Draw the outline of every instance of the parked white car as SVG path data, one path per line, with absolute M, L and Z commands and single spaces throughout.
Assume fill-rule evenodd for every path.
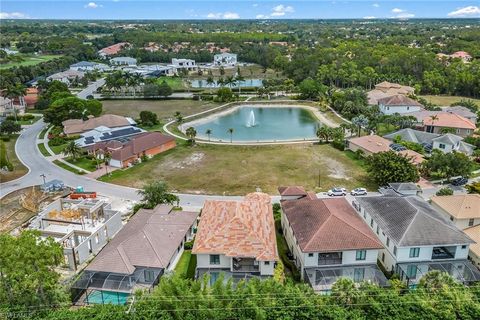
M 339 188 L 335 187 L 327 192 L 327 195 L 330 196 L 344 196 L 348 193 L 347 192 L 345 188 Z
M 367 195 L 367 190 L 364 188 L 356 188 L 351 191 L 351 195 L 355 196 L 360 195 Z

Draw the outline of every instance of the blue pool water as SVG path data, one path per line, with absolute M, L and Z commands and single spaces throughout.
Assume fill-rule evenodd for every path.
M 243 87 L 262 87 L 263 85 L 262 79 L 245 79 L 245 80 L 238 83 L 234 86 L 232 84 L 232 88 L 238 88 L 238 86 Z M 217 84 L 210 84 L 212 85 L 207 84 L 206 80 L 200 80 L 196 79 L 190 81 L 191 85 L 191 87 L 196 88 L 216 88 L 220 86 Z
M 92 291 L 92 292 L 88 294 L 88 298 L 85 299 L 85 302 L 87 302 L 91 304 L 116 304 L 121 305 L 126 304 L 128 299 L 129 295 L 128 293 L 117 292 L 107 291 Z

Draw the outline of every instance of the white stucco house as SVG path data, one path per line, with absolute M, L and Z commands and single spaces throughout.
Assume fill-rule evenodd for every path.
M 406 281 L 410 287 L 415 287 L 419 281 L 428 271 L 439 270 L 448 273 L 461 283 L 472 283 L 480 280 L 480 271 L 473 266 L 468 260 L 469 246 L 475 242 L 454 225 L 450 220 L 446 218 L 420 197 L 414 196 L 382 195 L 384 196 L 355 197 L 353 204 L 359 214 L 375 233 L 384 246 L 379 252 L 379 260 L 386 270 L 397 273 L 401 279 Z
M 431 199 L 432 206 L 447 218 L 451 220 L 458 228 L 463 230 L 480 224 L 480 194 L 454 194 L 456 195 L 444 196 L 433 196 Z
M 436 138 L 432 139 L 432 147 L 445 153 L 448 153 L 454 151 L 464 153 L 468 155 L 472 155 L 475 148 L 474 146 L 463 141 L 463 138 L 454 134 L 448 133 L 440 136 Z
M 205 201 L 192 252 L 197 258 L 196 278 L 203 278 L 204 274 L 209 274 L 211 286 L 223 274 L 224 280 L 231 279 L 236 282 L 242 279 L 271 277 L 274 272 L 274 267 L 279 258 L 277 251 L 275 228 L 271 200 L 269 195 L 257 192 L 246 195 L 244 199 L 239 201 L 233 200 L 209 200 Z
M 189 59 L 181 59 L 173 58 L 172 61 L 171 65 L 176 69 L 185 69 L 189 71 L 193 71 L 197 69 L 197 66 L 195 60 Z
M 348 278 L 357 283 L 367 281 L 384 287 L 387 283 L 387 279 L 376 265 L 379 252 L 384 247 L 368 226 L 356 213 L 345 198 L 318 199 L 315 195 L 310 194 L 306 197 L 294 200 L 281 200 L 282 212 L 281 219 L 283 234 L 297 266 L 301 273 L 302 279 L 309 283 L 316 292 L 323 292 L 331 290 L 333 284 L 340 278 Z
M 117 57 L 110 59 L 110 64 L 113 66 L 136 66 L 137 64 L 137 59 L 130 57 Z
M 110 70 L 110 68 L 108 65 L 101 63 L 92 62 L 86 61 L 80 61 L 80 62 L 70 65 L 70 70 L 88 72 L 97 71 L 101 72 Z
M 378 106 L 380 110 L 383 114 L 390 115 L 397 113 L 400 114 L 419 111 L 423 109 L 423 105 L 416 101 L 404 95 L 398 94 L 397 95 L 389 96 L 384 98 L 378 99 Z
M 216 66 L 235 66 L 237 63 L 237 54 L 229 53 L 220 53 L 222 54 L 218 54 L 214 55 L 214 60 L 213 64 Z

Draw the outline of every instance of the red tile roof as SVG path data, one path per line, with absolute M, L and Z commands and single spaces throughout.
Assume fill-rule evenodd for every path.
M 284 187 L 279 187 L 278 190 L 281 196 L 305 196 L 308 194 L 307 193 L 303 187 L 299 186 L 282 186 Z
M 475 130 L 476 126 L 473 122 L 459 115 L 451 113 L 440 113 L 436 115 L 436 119 L 432 119 L 431 117 L 425 117 L 423 120 L 424 125 L 439 127 L 457 128 L 464 129 L 470 129 Z
M 375 135 L 365 135 L 367 136 L 356 137 L 349 140 L 349 144 L 353 144 L 358 146 L 372 153 L 385 152 L 390 150 L 389 146 L 391 143 L 390 141 L 382 137 Z
M 206 200 L 202 212 L 197 234 L 192 251 L 193 254 L 223 254 L 229 257 L 252 257 L 259 261 L 274 261 L 278 259 L 273 213 L 270 196 L 264 193 L 250 193 L 242 201 L 224 200 Z
M 342 198 L 330 199 L 312 199 L 305 198 L 297 200 L 286 200 L 281 202 L 283 212 L 287 218 L 302 252 L 329 252 L 347 250 L 370 249 L 379 249 L 383 248 L 382 244 L 368 226 L 349 204 L 346 199 Z
M 127 42 L 122 42 L 104 48 L 100 50 L 100 52 L 105 54 L 106 55 L 114 55 L 118 53 L 125 47 L 129 45 L 129 43 Z
M 404 95 L 398 94 L 396 95 L 395 95 L 379 99 L 378 98 L 378 103 L 381 104 L 388 106 L 416 106 L 423 107 L 423 105 L 416 101 Z
M 142 133 L 134 136 L 131 140 L 124 144 L 123 148 L 115 150 L 111 153 L 111 158 L 115 160 L 123 161 L 142 153 L 150 149 L 163 145 L 167 143 L 175 140 L 173 137 L 156 132 L 149 132 L 145 133 Z

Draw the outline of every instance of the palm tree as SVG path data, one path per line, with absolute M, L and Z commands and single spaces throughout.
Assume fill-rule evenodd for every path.
M 364 128 L 368 126 L 369 122 L 368 118 L 362 114 L 361 114 L 352 119 L 352 124 L 356 125 L 358 130 L 358 136 L 362 135 L 361 134 L 361 128 Z
M 229 128 L 228 131 L 229 135 L 230 133 L 231 140 L 230 138 L 232 144 L 233 140 L 233 135 L 234 129 L 233 128 Z
M 64 148 L 63 153 L 66 156 L 71 156 L 71 158 L 75 161 L 80 154 L 81 156 L 82 150 L 78 144 L 74 141 L 72 141 Z
M 241 82 L 245 80 L 245 78 L 239 73 L 237 73 L 237 76 L 235 78 L 236 83 L 238 86 L 238 91 L 240 95 L 241 92 Z
M 435 115 L 431 115 L 430 118 L 432 123 L 431 127 L 431 131 L 427 131 L 433 133 L 434 129 L 434 127 L 435 121 L 439 120 L 438 115 L 434 114 Z M 427 127 L 428 129 L 428 126 Z
M 215 82 L 212 76 L 208 76 L 206 80 L 207 87 L 208 85 L 210 89 L 210 93 L 212 90 L 212 88 L 215 83 Z
M 208 137 L 209 142 L 210 141 L 210 137 L 212 133 L 212 130 L 211 129 L 207 129 L 205 133 Z
M 183 121 L 183 117 L 179 111 L 176 111 L 174 114 L 175 120 L 176 118 L 177 123 L 181 123 Z
M 108 169 L 109 161 L 110 161 L 112 157 L 110 153 L 108 152 L 109 151 L 105 152 L 103 160 L 104 164 L 105 164 L 106 174 L 108 174 Z
M 217 86 L 223 87 L 225 85 L 225 81 L 221 76 L 216 82 Z
M 188 137 L 189 137 L 189 140 L 192 144 L 192 146 L 195 142 L 195 138 L 197 134 L 197 133 L 194 127 L 188 127 L 185 132 Z
M 321 143 L 323 139 L 324 140 L 327 142 L 328 142 L 329 134 L 328 129 L 329 131 L 329 128 L 325 126 L 321 126 L 317 129 L 316 134 L 319 139 Z
M 232 76 L 227 76 L 225 79 L 224 84 L 231 88 L 232 86 L 235 82 L 235 78 Z
M 14 99 L 18 97 L 20 105 L 24 105 L 24 97 L 26 94 L 26 89 L 24 85 L 20 83 L 16 83 L 15 85 L 11 85 L 7 87 L 4 91 L 5 96 L 13 101 Z M 17 114 L 14 103 L 12 103 L 13 107 L 13 112 L 15 117 L 15 121 L 17 121 L 17 117 L 16 119 Z

